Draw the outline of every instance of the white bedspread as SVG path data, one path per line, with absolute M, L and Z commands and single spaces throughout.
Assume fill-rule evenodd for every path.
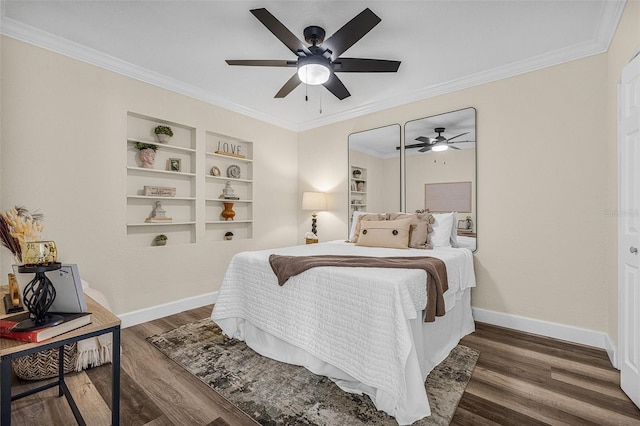
M 212 313 L 212 319 L 242 318 L 266 332 L 293 345 L 338 368 L 364 384 L 384 391 L 397 401 L 406 400 L 405 366 L 413 344 L 409 320 L 419 317 L 426 304 L 426 274 L 423 270 L 405 269 L 323 267 L 311 269 L 289 279 L 284 286 L 278 286 L 276 277 L 267 261 L 270 254 L 305 256 L 323 254 L 373 256 L 432 256 L 442 259 L 447 267 L 449 289 L 445 294 L 445 305 L 448 312 L 465 289 L 475 286 L 472 254 L 468 249 L 448 248 L 432 250 L 372 248 L 336 241 L 333 242 L 259 251 L 239 253 L 232 258 Z M 225 330 L 223 321 L 219 321 L 223 331 L 231 337 L 243 339 L 236 329 Z

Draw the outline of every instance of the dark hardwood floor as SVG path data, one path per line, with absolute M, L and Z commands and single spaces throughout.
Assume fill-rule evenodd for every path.
M 476 332 L 464 338 L 462 343 L 479 351 L 480 357 L 453 420 L 452 425 L 640 425 L 640 411 L 619 388 L 619 372 L 612 368 L 605 351 L 478 323 Z M 253 425 L 257 424 L 215 392 L 174 363 L 145 341 L 146 337 L 210 316 L 212 306 L 207 306 L 122 330 L 121 425 L 157 426 L 174 425 L 204 426 Z M 69 375 L 67 381 L 89 426 L 109 425 L 110 421 L 110 365 Z M 75 421 L 64 398 L 58 398 L 56 389 L 47 391 L 13 402 L 12 425 L 74 425 Z M 14 394 L 34 385 L 15 379 Z

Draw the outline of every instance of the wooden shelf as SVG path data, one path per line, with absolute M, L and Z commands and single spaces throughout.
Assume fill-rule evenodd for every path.
M 230 155 L 220 154 L 212 152 L 206 152 L 205 154 L 208 156 L 223 158 L 227 160 L 231 160 L 243 162 L 248 163 L 252 163 L 253 161 L 252 159 L 248 158 L 237 157 Z

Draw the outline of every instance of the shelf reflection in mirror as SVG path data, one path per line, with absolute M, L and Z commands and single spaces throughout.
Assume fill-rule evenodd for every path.
M 459 227 L 458 233 L 460 245 L 468 245 L 475 251 L 477 230 L 476 161 L 476 108 L 467 108 L 407 122 L 404 128 L 405 196 L 406 212 L 412 212 L 423 209 L 428 209 L 433 213 L 456 211 Z M 438 151 L 439 147 L 445 150 Z
M 351 134 L 348 139 L 349 151 L 349 230 L 351 226 L 354 211 L 364 211 L 374 213 L 395 212 L 401 210 L 400 155 L 398 148 L 401 138 L 401 129 L 399 124 L 387 126 Z

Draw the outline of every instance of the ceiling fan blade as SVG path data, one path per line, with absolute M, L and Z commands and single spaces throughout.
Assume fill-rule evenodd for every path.
M 328 81 L 322 85 L 339 99 L 342 100 L 350 96 L 350 94 L 346 87 L 338 77 L 333 73 L 332 73 Z
M 449 145 L 448 148 L 458 150 L 462 149 L 451 145 Z
M 392 60 L 369 59 L 359 58 L 339 58 L 333 62 L 334 72 L 397 72 L 401 62 Z
M 430 143 L 430 138 L 424 136 L 420 136 L 416 138 L 415 139 L 415 140 L 420 141 L 426 143 Z
M 421 144 L 415 144 L 405 145 L 405 149 L 411 149 L 416 148 L 423 147 L 426 145 L 423 143 L 419 143 Z
M 454 139 L 467 134 L 470 132 L 466 132 L 455 136 L 448 139 L 447 138 L 447 142 L 448 142 Z
M 250 12 L 285 45 L 295 54 L 299 56 L 298 50 L 302 50 L 307 55 L 311 54 L 305 43 L 297 37 L 274 16 L 264 8 L 252 9 Z
M 296 73 L 286 82 L 274 97 L 277 98 L 284 98 L 300 84 L 301 84 L 301 81 Z
M 297 61 L 277 60 L 226 60 L 227 65 L 255 66 L 281 67 L 297 67 Z
M 419 150 L 419 152 L 425 152 L 430 151 L 432 147 L 429 145 L 427 146 L 426 146 Z
M 331 36 L 322 43 L 322 46 L 332 51 L 331 60 L 335 60 L 345 51 L 359 40 L 378 24 L 382 20 L 368 8 L 367 8 L 348 22 Z

